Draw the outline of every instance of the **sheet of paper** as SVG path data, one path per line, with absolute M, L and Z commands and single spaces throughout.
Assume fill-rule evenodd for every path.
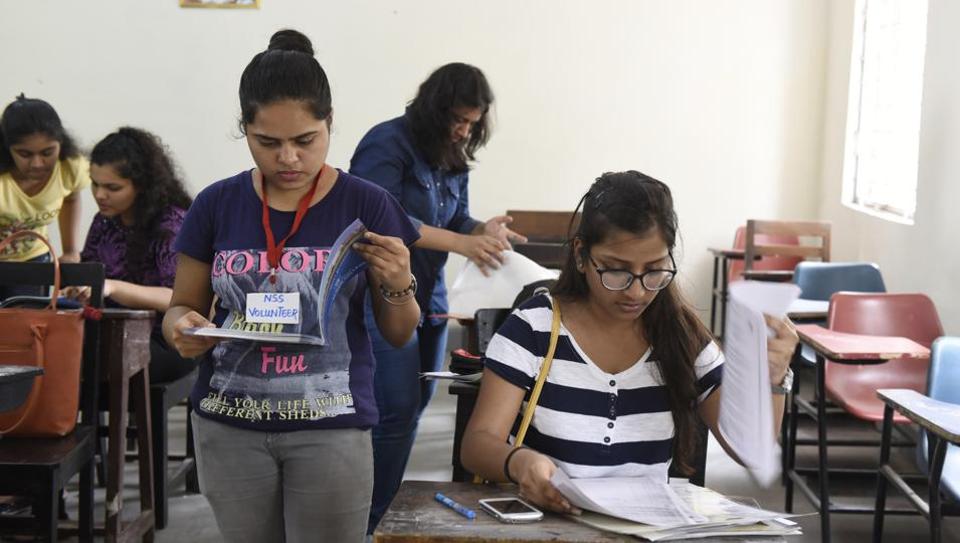
M 574 505 L 580 508 L 631 521 L 660 527 L 692 524 L 707 521 L 706 517 L 696 513 L 680 499 L 666 482 L 643 477 L 617 478 L 570 479 L 563 470 L 557 469 L 550 482 Z
M 504 263 L 499 269 L 487 271 L 491 274 L 486 277 L 472 261 L 467 260 L 463 268 L 454 281 L 449 290 L 449 315 L 459 318 L 472 318 L 477 309 L 486 308 L 511 307 L 515 298 L 527 284 L 546 279 L 556 279 L 558 272 L 543 267 L 521 254 L 511 251 L 503 251 Z
M 740 281 L 730 284 L 724 340 L 725 360 L 719 418 L 720 430 L 725 439 L 759 484 L 769 487 L 779 475 L 780 463 L 778 458 L 779 448 L 775 440 L 766 340 L 772 333 L 765 324 L 764 313 L 777 317 L 784 316 L 791 303 L 799 296 L 800 289 L 794 284 L 747 281 Z
M 229 340 L 238 340 L 273 343 L 303 344 L 314 345 L 322 345 L 322 340 L 317 336 L 301 334 L 285 333 L 275 333 L 239 330 L 233 329 L 210 327 L 204 327 L 200 328 L 188 328 L 183 331 L 187 335 L 210 337 Z

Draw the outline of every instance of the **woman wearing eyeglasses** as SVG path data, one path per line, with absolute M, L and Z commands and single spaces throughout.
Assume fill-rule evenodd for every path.
M 536 504 L 555 511 L 572 512 L 572 507 L 548 481 L 559 467 L 571 477 L 619 477 L 654 476 L 666 482 L 670 463 L 689 473 L 696 442 L 697 417 L 704 422 L 729 452 L 717 426 L 724 357 L 673 281 L 678 270 L 672 255 L 677 235 L 677 221 L 669 188 L 662 182 L 634 171 L 601 175 L 582 199 L 582 216 L 560 278 L 550 294 L 538 295 L 520 306 L 506 321 L 487 347 L 481 390 L 462 442 L 462 462 L 467 469 L 489 480 L 518 482 L 521 494 Z M 777 336 L 767 341 L 775 420 L 780 421 L 785 400 L 779 389 L 788 379 L 789 361 L 798 340 L 789 320 L 766 319 Z M 514 450 L 508 441 L 518 413 L 536 379 L 548 348 L 554 307 L 561 307 L 562 321 L 555 355 L 522 448 Z

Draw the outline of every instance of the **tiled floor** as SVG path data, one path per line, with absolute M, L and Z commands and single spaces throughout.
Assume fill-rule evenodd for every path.
M 452 441 L 455 415 L 455 401 L 446 391 L 446 384 L 441 383 L 436 396 L 425 413 L 406 475 L 407 479 L 450 481 Z M 221 541 L 210 509 L 203 497 L 198 495 L 183 495 L 183 488 L 177 488 L 170 501 L 171 521 L 166 529 L 158 532 L 156 540 L 161 543 L 211 543 Z M 782 485 L 775 484 L 769 488 L 761 488 L 754 483 L 745 470 L 729 458 L 712 438 L 708 451 L 707 486 L 729 495 L 752 496 L 766 509 L 784 510 L 784 494 Z M 872 527 L 872 515 L 832 515 L 833 541 L 841 543 L 857 543 L 870 540 Z M 920 516 L 888 517 L 885 529 L 885 541 L 894 542 L 913 540 L 927 540 L 927 524 Z M 793 542 L 802 543 L 820 541 L 819 516 L 811 514 L 797 519 L 804 531 L 803 537 L 788 538 Z M 960 519 L 952 518 L 946 521 L 944 541 L 960 542 Z M 862 453 L 859 457 L 845 449 L 831 449 L 831 459 L 852 458 L 854 463 L 862 461 Z M 848 487 L 860 488 L 865 496 L 872 496 L 875 482 L 869 479 L 858 483 L 847 483 Z M 181 421 L 172 431 L 173 450 L 182 449 L 183 430 Z M 812 513 L 812 507 L 797 493 L 795 510 L 799 513 Z M 134 508 L 135 489 L 131 486 L 126 494 L 130 507 Z M 807 465 L 814 465 L 811 449 L 801 456 L 801 462 L 806 461 Z M 127 480 L 129 485 L 136 485 L 135 469 L 131 466 Z M 175 410 L 173 418 L 183 421 L 182 412 Z M 102 505 L 102 490 L 98 490 L 98 496 Z

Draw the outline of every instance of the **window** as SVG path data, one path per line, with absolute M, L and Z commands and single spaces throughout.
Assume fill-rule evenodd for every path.
M 927 0 L 857 0 L 854 26 L 843 178 L 842 202 L 850 207 L 897 222 L 913 224 L 916 201 L 920 122 L 926 37 Z

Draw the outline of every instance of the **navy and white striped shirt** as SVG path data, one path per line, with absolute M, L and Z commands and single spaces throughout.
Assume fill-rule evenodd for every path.
M 567 329 L 562 324 L 553 362 L 525 439 L 524 444 L 548 456 L 571 477 L 653 476 L 666 480 L 671 459 L 674 427 L 667 394 L 649 348 L 633 366 L 617 374 L 606 373 L 590 360 Z M 486 351 L 486 367 L 509 382 L 527 391 L 524 407 L 548 348 L 552 321 L 552 301 L 548 295 L 539 295 L 525 302 L 508 318 L 491 341 Z M 724 358 L 718 346 L 711 341 L 696 358 L 695 366 L 701 402 L 721 383 Z

